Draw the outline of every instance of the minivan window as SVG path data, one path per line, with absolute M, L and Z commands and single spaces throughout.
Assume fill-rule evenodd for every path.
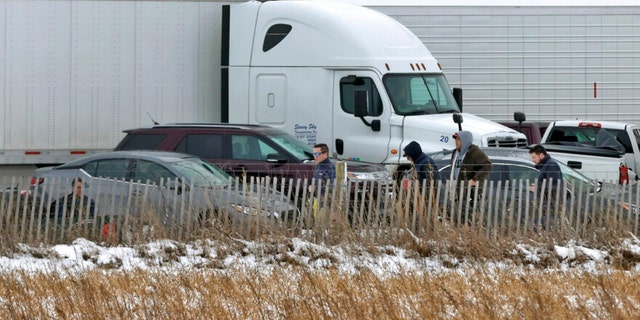
M 313 148 L 299 140 L 287 134 L 271 134 L 267 136 L 268 138 L 291 154 L 295 157 L 300 160 L 313 160 L 312 152 L 313 154 Z
M 218 159 L 225 158 L 223 155 L 223 135 L 219 134 L 213 134 L 188 134 L 178 145 L 174 151 L 195 155 L 205 159 Z
M 165 134 L 137 134 L 129 133 L 123 140 L 116 148 L 116 150 L 154 150 L 165 138 Z
M 232 149 L 233 159 L 240 160 L 250 160 L 265 161 L 268 154 L 277 153 L 277 151 L 263 141 L 261 141 L 258 137 L 250 135 L 233 135 L 231 140 L 232 142 Z

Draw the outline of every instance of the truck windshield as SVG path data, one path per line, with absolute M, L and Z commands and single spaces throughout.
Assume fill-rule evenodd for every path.
M 444 76 L 440 74 L 388 74 L 384 76 L 383 81 L 396 114 L 403 115 L 418 115 L 429 114 L 452 113 L 460 112 L 447 82 Z

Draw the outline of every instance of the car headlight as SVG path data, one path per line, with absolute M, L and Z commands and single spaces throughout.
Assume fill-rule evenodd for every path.
M 385 184 L 389 182 L 392 182 L 392 178 L 390 173 L 386 171 L 382 172 L 347 172 L 347 178 L 351 181 L 359 182 L 362 181 L 374 181 Z
M 231 204 L 232 209 L 237 213 L 241 213 L 246 215 L 255 216 L 269 216 L 271 215 L 268 211 L 261 209 L 256 208 L 258 207 L 247 206 L 245 205 Z
M 635 205 L 625 202 L 620 202 L 619 204 L 624 210 L 630 212 L 628 213 L 636 214 L 638 213 L 638 209 L 637 205 Z
M 348 172 L 347 175 L 348 179 L 352 181 L 372 180 L 375 179 L 373 174 L 369 172 L 361 172 L 357 173 L 353 172 Z

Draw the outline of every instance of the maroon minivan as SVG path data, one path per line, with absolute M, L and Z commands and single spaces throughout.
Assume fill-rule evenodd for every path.
M 281 130 L 267 126 L 259 125 L 214 123 L 179 123 L 148 126 L 124 131 L 126 135 L 114 150 L 156 150 L 173 151 L 196 155 L 218 166 L 233 176 L 262 177 L 268 176 L 288 179 L 313 179 L 316 166 L 312 154 L 312 147 Z M 386 187 L 392 186 L 392 174 L 382 165 L 356 161 L 347 161 L 347 175 L 350 182 L 361 184 L 376 185 L 381 184 Z

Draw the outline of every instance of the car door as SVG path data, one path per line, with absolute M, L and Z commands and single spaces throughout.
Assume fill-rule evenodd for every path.
M 175 151 L 195 155 L 202 158 L 219 167 L 234 177 L 264 177 L 268 176 L 279 177 L 286 177 L 290 171 L 291 162 L 287 161 L 283 163 L 274 164 L 267 161 L 267 157 L 271 154 L 277 154 L 288 159 L 288 156 L 275 148 L 259 136 L 248 133 L 240 132 L 235 133 L 223 132 L 215 132 L 195 133 L 187 133 L 178 144 Z
M 293 172 L 292 167 L 298 164 L 293 163 L 288 155 L 280 149 L 274 147 L 259 136 L 249 134 L 235 133 L 230 135 L 230 140 L 232 148 L 228 162 L 231 164 L 231 174 L 235 176 L 260 177 L 273 177 L 281 179 L 296 178 L 290 174 Z M 271 162 L 267 160 L 270 156 L 282 160 L 279 162 Z
M 96 213 L 100 215 L 108 215 L 110 216 L 123 214 L 129 210 L 128 204 L 130 199 L 129 183 L 126 179 L 129 170 L 130 160 L 121 158 L 115 158 L 111 159 L 102 159 L 89 162 L 83 166 L 83 170 L 87 172 L 93 178 L 87 182 L 88 185 L 86 193 L 96 202 Z
M 131 184 L 131 204 L 137 214 L 153 213 L 154 218 L 159 218 L 161 223 L 167 222 L 167 218 L 172 217 L 174 212 L 179 212 L 184 198 L 188 199 L 188 188 L 182 188 L 180 179 L 177 179 L 175 174 L 161 164 L 150 161 L 138 159 L 132 161 L 127 179 Z
M 535 182 L 538 176 L 539 172 L 538 170 L 531 166 L 516 164 L 505 165 L 505 170 L 508 170 L 511 187 L 510 188 L 509 193 L 514 195 L 513 201 L 524 209 L 527 203 L 531 203 L 535 200 L 534 193 L 530 192 L 529 189 L 530 184 Z M 514 189 L 515 193 L 510 191 Z

